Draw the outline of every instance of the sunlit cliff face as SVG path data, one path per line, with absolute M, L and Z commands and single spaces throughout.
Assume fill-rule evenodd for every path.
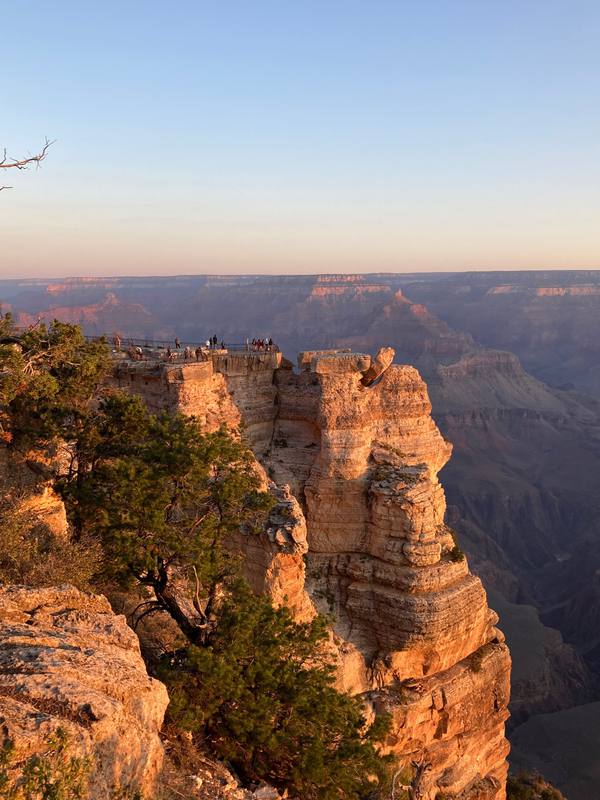
M 211 428 L 225 421 L 233 428 L 241 422 L 261 468 L 278 486 L 287 509 L 261 538 L 240 542 L 249 581 L 279 602 L 288 602 L 299 619 L 307 619 L 318 610 L 335 616 L 333 639 L 339 687 L 364 696 L 376 711 L 390 713 L 393 724 L 386 745 L 390 752 L 428 764 L 421 790 L 429 800 L 443 791 L 451 795 L 475 787 L 481 800 L 504 799 L 508 745 L 504 737 L 509 691 L 510 660 L 494 613 L 488 608 L 481 581 L 472 575 L 444 520 L 446 498 L 436 475 L 450 457 L 451 447 L 433 422 L 427 389 L 416 368 L 391 364 L 393 351 L 382 351 L 376 359 L 364 354 L 332 351 L 300 354 L 297 372 L 277 353 L 213 353 L 208 362 L 158 367 L 152 363 L 122 361 L 115 374 L 116 385 L 143 396 L 152 409 L 166 407 L 197 416 Z

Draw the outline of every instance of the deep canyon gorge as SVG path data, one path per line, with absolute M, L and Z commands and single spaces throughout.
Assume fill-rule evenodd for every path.
M 511 731 L 514 763 L 540 769 L 575 800 L 589 796 L 591 777 L 581 779 L 592 758 L 594 736 L 599 732 L 597 619 L 600 612 L 600 508 L 597 481 L 600 465 L 600 419 L 597 384 L 600 277 L 594 272 L 497 274 L 321 276 L 306 278 L 240 277 L 96 279 L 37 282 L 0 282 L 4 311 L 10 306 L 21 324 L 31 324 L 41 315 L 80 323 L 88 333 L 200 342 L 215 333 L 227 343 L 271 335 L 285 355 L 214 356 L 210 363 L 153 371 L 138 364 L 121 367 L 116 381 L 144 396 L 153 409 L 166 406 L 202 416 L 209 426 L 241 423 L 265 474 L 278 484 L 291 511 L 263 543 L 246 552 L 251 578 L 277 601 L 287 596 L 300 617 L 322 610 L 334 613 L 340 680 L 346 689 L 364 694 L 374 706 L 392 709 L 397 752 L 426 750 L 432 763 L 431 780 L 454 796 L 497 797 L 505 770 L 502 731 L 508 697 L 506 653 L 478 579 L 469 574 L 465 561 L 451 561 L 453 528 L 474 572 L 482 580 L 514 657 Z M 371 387 L 360 383 L 374 353 L 386 345 L 396 349 L 395 361 Z M 550 761 L 548 742 L 560 742 L 565 730 L 574 742 Z M 475 752 L 465 773 L 455 754 Z M 310 356 L 311 351 L 338 348 L 354 352 Z M 289 362 L 299 349 L 308 353 L 294 370 Z M 448 503 L 448 514 L 436 475 L 440 469 Z M 407 675 L 420 680 L 398 690 Z

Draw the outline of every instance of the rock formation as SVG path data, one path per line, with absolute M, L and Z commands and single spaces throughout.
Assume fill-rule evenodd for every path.
M 90 788 L 94 800 L 110 800 L 116 788 L 138 790 L 151 798 L 162 763 L 163 751 L 158 734 L 168 702 L 165 686 L 147 675 L 136 636 L 122 617 L 114 615 L 105 597 L 86 594 L 67 586 L 45 590 L 13 586 L 0 589 L 0 720 L 3 736 L 14 741 L 18 761 L 44 751 L 51 736 L 61 729 L 67 734 L 69 749 L 73 755 L 91 757 Z
M 429 800 L 439 797 L 499 800 L 505 797 L 507 743 L 504 736 L 509 690 L 510 658 L 479 579 L 471 574 L 444 521 L 445 499 L 437 474 L 452 452 L 433 421 L 426 387 L 415 368 L 389 365 L 389 352 L 374 363 L 370 355 L 332 351 L 300 354 L 298 374 L 277 354 L 213 355 L 211 361 L 193 367 L 122 365 L 117 373 L 119 385 L 141 393 L 155 407 L 178 408 L 216 425 L 220 416 L 232 426 L 241 420 L 250 444 L 279 491 L 292 512 L 279 517 L 295 519 L 288 532 L 278 523 L 272 526 L 268 549 L 255 540 L 239 543 L 250 555 L 246 560 L 252 582 L 280 599 L 286 594 L 305 616 L 311 613 L 310 603 L 335 616 L 333 638 L 338 658 L 339 687 L 362 694 L 376 713 L 389 712 L 393 721 L 386 747 L 405 763 L 418 762 L 420 797 Z M 154 369 L 153 383 L 144 376 Z M 285 566 L 278 558 L 292 556 Z
M 388 347 L 382 347 L 379 351 L 362 377 L 361 382 L 364 386 L 371 386 L 393 362 L 395 354 L 394 348 Z

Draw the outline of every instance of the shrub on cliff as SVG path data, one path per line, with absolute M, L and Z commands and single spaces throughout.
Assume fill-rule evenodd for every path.
M 64 729 L 60 728 L 46 740 L 44 751 L 22 758 L 18 757 L 12 740 L 6 737 L 0 746 L 0 800 L 92 800 L 89 784 L 90 773 L 94 763 L 92 758 L 72 754 L 69 735 Z M 139 791 L 114 785 L 111 792 L 111 800 L 144 800 Z
M 60 728 L 48 741 L 44 753 L 30 756 L 21 762 L 17 760 L 13 743 L 10 739 L 5 739 L 0 748 L 0 799 L 5 800 L 89 800 L 88 780 L 90 765 L 89 760 L 69 754 L 69 736 Z
M 36 468 L 48 472 L 43 481 L 49 481 L 61 469 L 74 473 L 86 468 L 85 461 L 76 457 L 81 441 L 93 430 L 98 391 L 109 367 L 108 348 L 100 342 L 87 343 L 79 327 L 54 321 L 51 325 L 37 324 L 24 331 L 17 331 L 9 314 L 0 318 L 0 446 L 15 451 L 7 460 L 8 480 L 4 496 L 0 496 L 0 581 L 26 583 L 37 586 L 66 581 L 85 589 L 98 565 L 100 550 L 97 542 L 82 539 L 76 528 L 74 538 L 56 536 L 27 503 L 27 488 L 20 497 L 11 484 L 10 473 L 16 463 L 34 461 Z M 61 448 L 61 456 L 56 458 L 57 448 Z
M 64 583 L 70 583 L 82 589 L 90 588 L 90 584 L 99 567 L 101 559 L 101 549 L 98 542 L 89 538 L 77 541 L 67 538 L 58 538 L 42 524 L 33 512 L 23 511 L 15 511 L 12 502 L 3 501 L 0 497 L 0 584 L 19 583 L 37 587 L 54 585 Z
M 153 593 L 140 609 L 140 616 L 165 611 L 173 618 L 189 642 L 199 644 L 210 636 L 219 599 L 239 569 L 228 540 L 242 528 L 249 535 L 262 524 L 274 500 L 262 490 L 251 452 L 223 429 L 205 434 L 195 420 L 179 415 L 151 415 L 138 398 L 114 395 L 102 402 L 98 410 L 96 440 L 85 456 L 94 469 L 72 480 L 64 480 L 59 486 L 70 510 L 77 512 L 85 531 L 99 535 L 105 552 L 104 574 L 124 586 L 136 582 Z

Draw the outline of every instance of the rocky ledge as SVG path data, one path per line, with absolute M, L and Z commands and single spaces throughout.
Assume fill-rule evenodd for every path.
M 68 586 L 46 589 L 12 586 L 0 589 L 0 719 L 3 737 L 14 742 L 16 764 L 45 751 L 51 737 L 61 730 L 66 734 L 70 753 L 90 759 L 90 789 L 95 800 L 111 800 L 116 790 L 139 791 L 151 798 L 162 765 L 163 750 L 159 734 L 168 701 L 166 687 L 147 675 L 136 636 L 127 625 L 124 617 L 115 615 L 105 597 L 86 594 Z

